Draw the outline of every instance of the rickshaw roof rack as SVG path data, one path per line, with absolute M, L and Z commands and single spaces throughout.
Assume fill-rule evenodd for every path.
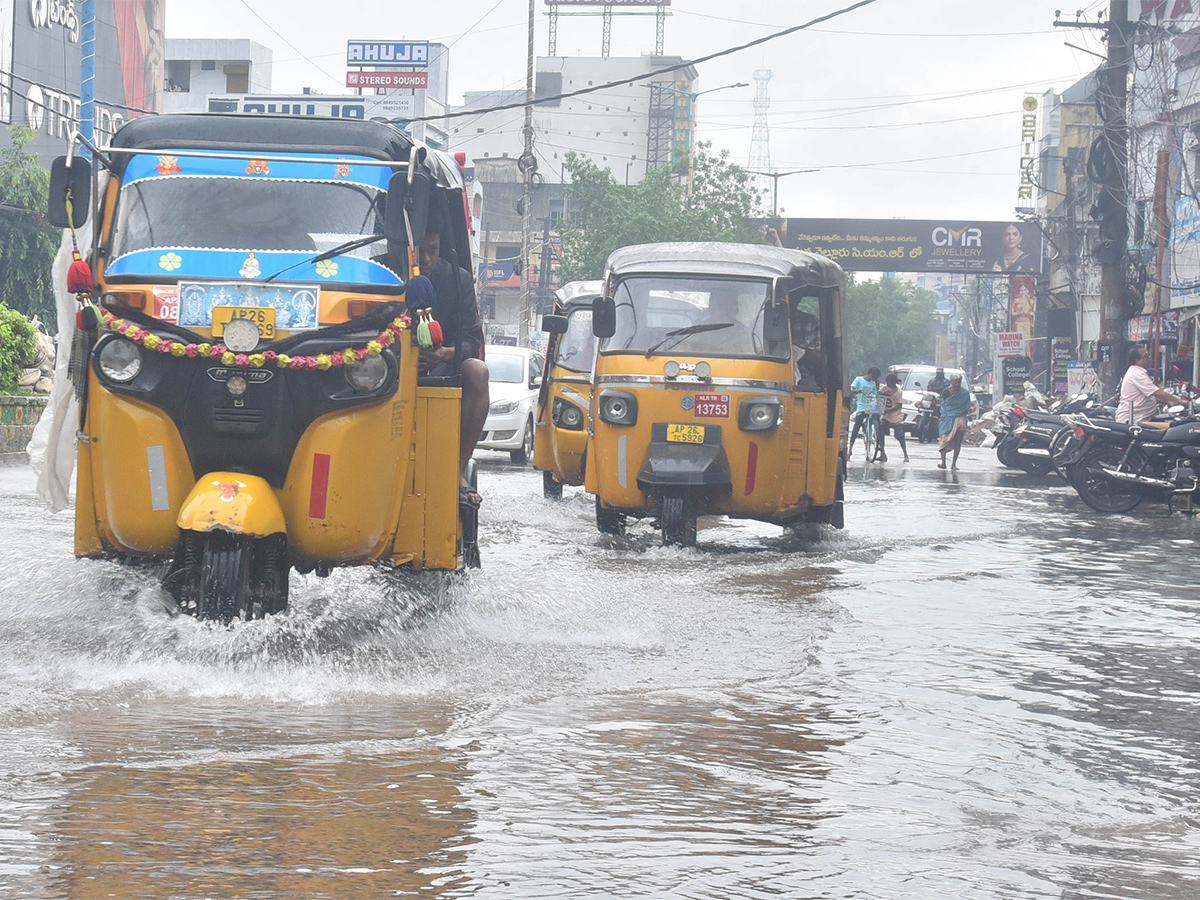
M 567 283 L 554 292 L 559 303 L 564 306 L 582 298 L 593 298 L 603 294 L 603 282 L 599 280 L 591 281 L 575 281 Z
M 128 122 L 117 131 L 111 143 L 118 169 L 122 171 L 130 154 L 135 152 L 188 150 L 219 153 L 275 153 L 350 154 L 392 162 L 407 163 L 415 149 L 426 149 L 393 124 L 377 121 L 322 117 L 299 117 L 244 114 L 194 113 L 139 117 Z M 463 185 L 462 171 L 453 157 L 439 151 L 427 150 L 424 166 L 441 188 L 461 189 Z
M 844 272 L 837 263 L 823 256 L 799 250 L 780 248 L 765 244 L 744 244 L 717 242 L 697 242 L 693 243 L 663 243 L 636 245 L 618 249 L 609 256 L 606 268 L 613 276 L 637 272 L 656 274 L 685 274 L 771 278 L 789 277 L 798 285 L 818 287 L 836 287 L 844 282 Z

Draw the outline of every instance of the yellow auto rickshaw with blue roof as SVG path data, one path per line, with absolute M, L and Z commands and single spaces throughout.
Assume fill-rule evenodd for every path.
M 366 564 L 401 570 L 455 570 L 476 561 L 474 510 L 460 508 L 458 460 L 461 389 L 454 378 L 418 378 L 415 309 L 431 305 L 432 287 L 415 272 L 413 251 L 432 212 L 445 224 L 441 247 L 471 269 L 462 173 L 452 157 L 426 150 L 393 125 L 369 121 L 205 114 L 143 117 L 124 125 L 106 148 L 92 148 L 101 178 L 78 156 L 57 162 L 52 175 L 50 221 L 74 229 L 86 220 L 94 182 L 94 249 L 73 342 L 75 389 L 80 399 L 75 554 L 167 562 L 164 585 L 183 612 L 214 619 L 252 618 L 286 609 L 290 569 L 325 574 L 333 567 Z
M 543 379 L 539 396 L 535 426 L 533 466 L 543 472 L 543 492 L 546 499 L 562 498 L 563 485 L 582 485 L 584 481 L 584 463 L 588 438 L 587 423 L 591 405 L 591 372 L 595 357 L 596 340 L 592 330 L 592 302 L 602 294 L 602 281 L 579 281 L 568 283 L 555 292 L 555 313 L 542 317 L 542 330 L 549 334 Z
M 698 516 L 717 515 L 756 519 L 788 527 L 810 522 L 843 526 L 842 471 L 839 455 L 842 415 L 845 274 L 836 263 L 819 255 L 764 245 L 713 243 L 673 243 L 632 246 L 616 250 L 607 260 L 603 296 L 594 301 L 593 330 L 601 340 L 594 368 L 585 479 L 586 489 L 596 495 L 596 526 L 604 533 L 623 534 L 627 517 L 657 518 L 665 544 L 691 545 L 696 542 Z

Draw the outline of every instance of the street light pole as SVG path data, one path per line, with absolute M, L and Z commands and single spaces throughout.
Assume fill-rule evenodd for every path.
M 778 184 L 780 178 L 796 174 L 810 173 L 820 171 L 819 167 L 810 169 L 794 170 L 783 172 L 768 172 L 751 170 L 747 170 L 748 174 L 757 175 L 771 178 L 773 182 L 772 195 L 773 193 L 772 210 L 772 218 L 778 217 Z

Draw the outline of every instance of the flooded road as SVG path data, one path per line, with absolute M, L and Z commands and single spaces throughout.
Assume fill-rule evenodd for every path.
M 699 549 L 662 548 L 646 522 L 618 541 L 596 533 L 590 497 L 570 487 L 562 504 L 541 500 L 541 474 L 504 465 L 500 454 L 481 454 L 483 570 L 461 578 L 391 582 L 363 571 L 293 578 L 291 612 L 272 620 L 223 628 L 165 615 L 153 571 L 72 559 L 71 514 L 44 514 L 27 468 L 0 468 L 0 878 L 3 898 L 754 897 L 837 898 L 1193 898 L 1200 894 L 1200 626 L 1198 521 L 1149 503 L 1129 517 L 1097 517 L 1061 482 L 1000 469 L 991 450 L 966 450 L 958 476 L 936 471 L 931 448 L 918 447 L 909 466 L 851 467 L 845 531 L 819 530 L 793 537 L 763 524 L 702 520 Z

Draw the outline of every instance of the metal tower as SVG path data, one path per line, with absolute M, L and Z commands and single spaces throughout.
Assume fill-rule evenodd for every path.
M 756 69 L 753 74 L 756 90 L 753 102 L 754 114 L 748 169 L 761 174 L 755 176 L 755 189 L 763 193 L 771 188 L 768 174 L 771 170 L 768 115 L 770 105 L 769 94 L 769 83 L 773 76 L 773 71 L 768 69 Z

